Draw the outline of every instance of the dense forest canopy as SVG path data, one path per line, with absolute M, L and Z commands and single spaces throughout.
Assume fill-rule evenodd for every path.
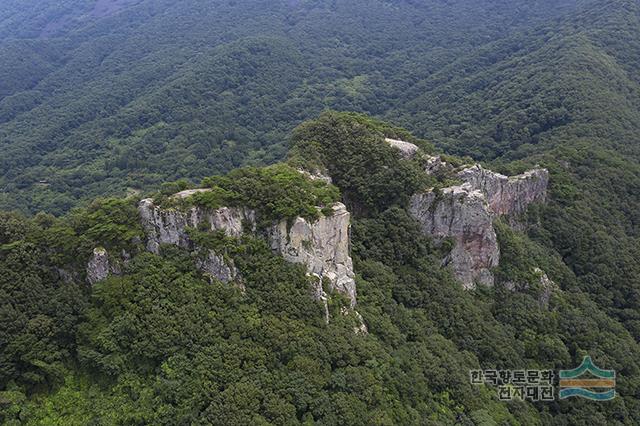
M 108 193 L 118 194 L 151 188 L 166 180 L 197 179 L 246 164 L 269 162 L 285 157 L 287 135 L 296 125 L 327 108 L 359 111 L 384 117 L 403 110 L 402 120 L 412 127 L 430 128 L 429 136 L 444 126 L 436 120 L 414 115 L 427 112 L 435 97 L 423 88 L 449 67 L 500 39 L 510 44 L 513 36 L 576 10 L 583 2 L 569 1 L 455 1 L 255 1 L 120 1 L 43 2 L 5 2 L 0 12 L 0 48 L 4 59 L 0 65 L 0 171 L 0 207 L 31 212 L 43 210 L 59 215 L 78 203 Z M 455 69 L 471 71 L 492 58 L 482 57 L 479 62 Z M 462 109 L 467 106 L 450 95 L 448 100 Z M 405 113 L 405 106 L 421 102 Z M 463 111 L 447 118 L 454 121 Z M 414 99 L 419 94 L 430 101 Z
M 636 0 L 428 0 L 246 0 L 63 0 L 4 0 L 0 10 L 0 424 L 298 424 L 631 425 L 640 423 L 640 6 Z M 210 279 L 194 266 L 193 252 L 164 246 L 158 255 L 146 252 L 136 203 L 147 194 L 168 208 L 247 206 L 257 210 L 263 225 L 300 216 L 312 221 L 332 212 L 326 207 L 340 199 L 351 209 L 351 244 L 360 312 L 369 334 L 353 333 L 354 318 L 340 314 L 346 302 L 336 295 L 327 306 L 333 319 L 326 324 L 321 304 L 309 297 L 310 280 L 301 266 L 287 263 L 254 234 L 234 239 L 192 228 L 192 239 L 223 251 L 244 278 L 244 290 Z M 517 174 L 537 164 L 550 170 L 550 186 L 546 202 L 532 205 L 516 228 L 500 218 L 495 223 L 501 254 L 495 287 L 466 291 L 442 263 L 451 242 L 438 243 L 424 235 L 406 208 L 415 191 L 446 186 L 456 179 L 426 176 L 418 163 L 405 160 L 383 141 L 386 137 L 413 142 L 427 153 L 445 153 L 448 162 L 462 164 L 475 161 L 506 174 Z M 617 373 L 617 397 L 612 401 L 498 402 L 493 388 L 470 385 L 468 370 L 483 368 L 559 369 L 577 365 L 585 354 Z M 131 258 L 120 273 L 90 287 L 86 282 L 86 264 L 96 247 Z M 541 305 L 538 270 L 544 271 L 560 290 Z M 174 203 L 171 194 L 193 187 L 207 188 L 184 203 Z M 299 168 L 331 175 L 332 186 L 299 173 Z

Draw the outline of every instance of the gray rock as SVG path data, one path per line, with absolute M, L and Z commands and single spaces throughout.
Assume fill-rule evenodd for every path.
M 559 289 L 556 283 L 550 279 L 544 271 L 539 268 L 535 268 L 534 272 L 538 274 L 540 278 L 539 281 L 541 291 L 538 297 L 538 302 L 541 308 L 548 309 L 550 300 L 553 293 Z
M 208 250 L 205 257 L 201 258 L 196 261 L 196 267 L 203 272 L 209 275 L 212 279 L 216 279 L 224 283 L 229 283 L 238 279 L 238 272 L 232 261 L 225 260 L 223 256 L 219 255 L 214 250 Z
M 348 296 L 353 307 L 356 301 L 356 290 L 352 262 L 349 252 L 349 237 L 350 215 L 343 204 L 337 202 L 332 209 L 332 214 L 312 222 L 302 218 L 296 218 L 290 228 L 285 220 L 275 223 L 265 234 L 272 249 L 283 256 L 287 261 L 305 264 L 309 273 L 319 277 L 316 291 L 318 299 L 323 295 L 322 282 L 325 278 L 329 283 L 331 289 L 342 293 Z M 244 232 L 256 232 L 256 216 L 253 210 L 242 208 L 222 208 L 214 210 L 198 207 L 194 207 L 185 212 L 174 209 L 164 209 L 154 204 L 152 198 L 140 201 L 139 208 L 140 215 L 147 237 L 147 250 L 157 254 L 161 244 L 171 244 L 190 250 L 198 249 L 187 235 L 186 228 L 201 228 L 204 223 L 209 231 L 223 230 L 228 236 L 239 238 Z M 244 229 L 244 225 L 249 225 L 251 229 Z
M 523 213 L 531 203 L 545 200 L 549 178 L 548 169 L 536 168 L 519 175 L 509 177 L 486 169 L 479 165 L 475 165 L 459 172 L 458 177 L 469 184 L 475 189 L 480 190 L 486 196 L 492 212 L 497 216 L 518 214 Z
M 349 317 L 353 316 L 356 325 L 352 328 L 355 334 L 364 335 L 368 334 L 368 329 L 361 314 L 353 309 L 349 309 L 345 307 L 341 307 L 340 313 L 344 316 Z
M 532 270 L 538 277 L 539 288 L 540 290 L 537 300 L 539 305 L 542 309 L 548 310 L 551 297 L 554 292 L 560 291 L 558 285 L 548 277 L 548 275 L 540 268 L 537 267 Z M 529 289 L 530 287 L 529 283 L 518 283 L 511 281 L 503 282 L 504 287 L 510 291 L 524 291 Z
M 343 203 L 336 203 L 332 208 L 333 213 L 329 216 L 323 216 L 313 222 L 300 217 L 296 218 L 291 227 L 284 221 L 275 224 L 269 232 L 269 238 L 272 249 L 280 254 L 289 262 L 305 264 L 309 273 L 320 277 L 318 284 L 318 293 L 322 292 L 322 279 L 327 279 L 332 291 L 337 291 L 346 295 L 350 300 L 351 306 L 355 306 L 356 300 L 356 288 L 352 260 L 350 256 L 349 230 L 350 226 L 350 215 Z
M 324 182 L 328 184 L 332 184 L 332 178 L 325 173 L 322 172 L 318 170 L 316 170 L 312 172 L 305 170 L 301 169 L 297 169 L 299 173 L 303 174 L 305 176 L 311 180 L 320 181 Z
M 450 172 L 454 171 L 454 167 L 450 164 L 442 160 L 441 156 L 431 156 L 425 154 L 424 157 L 425 158 L 424 167 L 425 172 L 429 174 L 435 174 L 443 171 Z
M 212 190 L 209 188 L 198 188 L 194 189 L 190 189 L 179 192 L 173 195 L 172 198 L 181 199 L 185 199 L 195 194 L 200 193 L 209 192 Z
M 92 285 L 105 279 L 110 275 L 110 267 L 109 256 L 107 252 L 104 248 L 99 247 L 94 249 L 93 253 L 87 265 L 87 281 Z
M 483 168 L 479 164 L 459 171 L 457 176 L 465 183 L 443 189 L 439 195 L 432 191 L 412 196 L 410 212 L 420 223 L 425 234 L 434 237 L 437 241 L 450 236 L 455 240 L 455 247 L 444 261 L 452 266 L 455 275 L 466 288 L 473 288 L 476 283 L 491 285 L 495 282 L 490 269 L 499 265 L 500 254 L 493 222 L 496 217 L 504 215 L 512 217 L 524 212 L 532 202 L 545 200 L 549 177 L 548 170 L 537 168 L 517 176 L 508 177 Z M 442 167 L 438 161 L 433 160 L 433 167 Z
M 400 151 L 402 158 L 407 160 L 416 158 L 419 152 L 420 154 L 420 158 L 424 161 L 424 169 L 427 174 L 434 174 L 443 171 L 453 171 L 454 167 L 450 164 L 442 160 L 441 156 L 434 156 L 424 153 L 420 153 L 420 149 L 417 145 L 405 141 L 385 138 L 385 141 L 391 146 L 398 149 Z
M 415 157 L 419 150 L 419 147 L 414 144 L 404 141 L 387 138 L 384 140 L 391 146 L 398 149 L 400 152 L 402 157 L 406 159 L 411 159 Z
M 465 288 L 472 289 L 478 283 L 486 285 L 492 285 L 494 280 L 490 269 L 498 265 L 500 254 L 495 231 L 492 222 L 492 216 L 486 198 L 482 192 L 475 190 L 468 183 L 443 189 L 440 194 L 430 191 L 421 194 L 417 194 L 412 197 L 409 210 L 411 215 L 418 220 L 424 233 L 431 236 L 440 241 L 446 238 L 452 238 L 456 244 L 444 262 L 450 264 L 456 277 L 462 282 Z
M 244 231 L 242 223 L 251 223 L 255 225 L 255 211 L 244 208 L 231 208 L 225 207 L 213 210 L 200 207 L 193 207 L 186 211 L 182 211 L 175 209 L 163 209 L 155 205 L 152 199 L 143 199 L 138 207 L 143 226 L 147 236 L 147 249 L 155 254 L 159 253 L 160 244 L 171 244 L 187 249 L 195 249 L 186 231 L 187 227 L 196 228 L 204 223 L 210 231 L 222 230 L 230 237 L 240 237 Z

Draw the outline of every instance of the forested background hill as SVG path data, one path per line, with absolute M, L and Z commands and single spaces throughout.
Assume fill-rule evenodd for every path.
M 555 28 L 570 27 L 582 2 L 568 1 L 302 1 L 107 1 L 26 2 L 9 0 L 0 9 L 0 48 L 3 60 L 0 66 L 0 207 L 33 212 L 43 210 L 57 214 L 65 212 L 79 201 L 101 195 L 149 188 L 167 179 L 199 178 L 249 163 L 272 162 L 285 156 L 287 135 L 296 125 L 327 108 L 362 111 L 375 115 L 397 117 L 439 142 L 466 125 L 483 134 L 465 114 L 472 107 L 484 127 L 498 105 L 485 105 L 486 120 L 459 90 L 471 91 L 468 96 L 479 96 L 494 75 L 489 67 L 514 54 L 559 55 L 552 46 L 536 51 L 548 36 L 538 25 L 559 19 Z M 554 125 L 565 119 L 560 105 L 544 111 Z M 512 116 L 501 118 L 508 139 Z M 468 77 L 477 81 L 465 89 L 455 88 Z M 535 113 L 520 104 L 511 106 L 527 116 Z M 559 84 L 546 74 L 539 77 L 544 85 Z M 536 71 L 525 64 L 514 73 Z M 442 75 L 451 80 L 449 86 L 441 84 Z M 430 116 L 432 109 L 445 116 Z M 620 11 L 619 19 L 632 19 Z M 559 20 L 569 13 L 569 23 Z M 485 71 L 480 83 L 475 75 Z
M 438 412 L 432 423 L 636 424 L 640 418 L 640 369 L 640 116 L 640 2 L 633 0 L 386 0 L 206 0 L 25 0 L 4 0 L 0 6 L 0 210 L 7 211 L 0 221 L 0 317 L 12 326 L 0 331 L 0 388 L 9 387 L 0 397 L 0 416 L 16 417 L 31 395 L 52 395 L 21 411 L 46 425 L 64 408 L 77 407 L 77 424 L 95 421 L 98 410 L 104 424 L 184 421 L 221 423 L 220 408 L 236 407 L 228 418 L 282 423 L 293 414 L 301 423 L 312 418 L 328 424 L 394 424 Z M 195 181 L 242 166 L 271 164 L 286 158 L 292 129 L 328 109 L 361 112 L 405 128 L 443 153 L 473 158 L 498 171 L 514 174 L 538 163 L 552 172 L 548 203 L 530 209 L 525 232 L 499 228 L 505 262 L 498 274 L 507 280 L 526 275 L 532 266 L 541 266 L 566 293 L 550 312 L 538 309 L 533 295 L 505 293 L 502 288 L 463 293 L 434 259 L 442 253 L 421 238 L 400 204 L 354 218 L 354 259 L 362 293 L 360 308 L 372 334 L 360 341 L 338 323 L 322 329 L 316 307 L 303 303 L 282 315 L 273 300 L 292 300 L 302 280 L 299 272 L 281 264 L 253 241 L 241 245 L 258 270 L 247 271 L 257 289 L 249 304 L 224 288 L 210 288 L 184 265 L 184 254 L 138 258 L 127 276 L 92 295 L 82 284 L 60 285 L 49 270 L 82 259 L 102 237 L 118 241 L 139 231 L 129 220 L 135 213 L 132 201 L 91 201 L 97 197 L 146 194 L 173 180 Z M 619 371 L 622 396 L 612 404 L 494 405 L 490 396 L 470 390 L 463 375 L 446 373 L 481 366 L 560 368 L 576 362 L 587 352 Z M 206 310 L 220 305 L 219 324 L 196 337 L 198 351 L 184 353 L 150 330 L 130 334 L 135 321 L 162 321 L 142 310 L 131 317 L 122 306 L 149 306 L 163 288 L 176 321 L 158 326 L 179 335 L 196 333 L 190 322 L 206 321 Z M 199 390 L 237 383 L 226 395 L 194 397 Z M 289 284 L 268 297 L 266 275 Z M 134 359 L 135 335 L 152 359 Z M 209 370 L 230 372 L 222 377 L 204 377 Z M 145 291 L 138 295 L 128 290 L 141 283 Z M 194 361 L 200 373 L 185 374 Z M 278 332 L 290 338 L 288 345 L 277 339 Z M 251 405 L 268 388 L 259 407 Z M 326 130 L 320 119 L 318 137 Z

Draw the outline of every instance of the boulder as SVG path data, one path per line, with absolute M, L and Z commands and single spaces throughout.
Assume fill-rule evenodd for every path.
M 415 157 L 419 150 L 419 147 L 414 144 L 404 141 L 387 138 L 384 140 L 391 146 L 399 150 L 401 155 L 405 159 L 411 159 Z

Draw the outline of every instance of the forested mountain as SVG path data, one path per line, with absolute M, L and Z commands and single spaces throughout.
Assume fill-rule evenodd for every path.
M 638 338 L 637 317 L 640 271 L 637 260 L 640 246 L 640 216 L 637 207 L 640 200 L 640 6 L 637 2 L 608 1 L 593 4 L 576 13 L 512 38 L 491 44 L 445 68 L 414 87 L 410 92 L 418 95 L 389 115 L 431 140 L 437 141 L 450 152 L 491 160 L 500 165 L 513 160 L 526 160 L 528 164 L 541 163 L 553 170 L 553 201 L 543 219 L 546 231 L 536 237 L 554 246 L 579 277 L 586 290 L 597 295 L 595 300 L 620 315 Z
M 163 181 L 185 177 L 197 179 L 247 163 L 270 162 L 284 157 L 286 136 L 294 126 L 327 108 L 361 111 L 379 115 L 406 103 L 416 84 L 488 42 L 501 39 L 553 16 L 574 10 L 578 2 L 435 1 L 431 2 L 337 1 L 249 1 L 236 2 L 166 1 L 84 1 L 27 5 L 9 0 L 0 13 L 3 59 L 0 71 L 0 132 L 1 154 L 0 207 L 62 214 L 82 199 L 135 189 L 146 189 Z
M 183 182 L 172 183 L 152 197 L 159 210 L 148 210 L 149 201 L 134 198 L 99 200 L 60 219 L 41 213 L 30 219 L 4 213 L 0 221 L 0 280 L 3 302 L 0 312 L 7 326 L 2 332 L 0 418 L 9 424 L 362 424 L 634 424 L 640 414 L 637 400 L 640 346 L 619 321 L 610 317 L 580 289 L 575 274 L 550 247 L 535 241 L 500 219 L 496 223 L 501 253 L 495 286 L 465 290 L 441 261 L 450 248 L 425 235 L 407 209 L 410 195 L 429 185 L 448 185 L 450 177 L 424 175 L 419 160 L 405 160 L 383 138 L 404 136 L 428 150 L 429 144 L 411 137 L 406 131 L 355 114 L 327 113 L 295 130 L 290 162 L 262 169 L 244 168 L 203 180 L 199 189 L 173 194 L 190 186 Z M 578 362 L 586 352 L 603 365 L 616 369 L 617 399 L 605 403 L 573 402 L 497 402 L 494 388 L 471 385 L 468 371 L 480 368 L 557 369 Z M 287 224 L 297 216 L 317 222 L 325 234 L 333 213 L 325 208 L 341 198 L 354 209 L 350 235 L 357 290 L 357 305 L 323 281 L 326 305 L 312 297 L 313 279 L 299 266 L 274 253 L 271 220 L 282 220 L 288 235 L 278 237 L 286 246 L 308 232 Z M 216 215 L 229 214 L 227 208 L 253 208 L 257 215 L 243 213 L 242 226 L 231 217 L 178 226 L 182 214 L 205 219 L 213 208 Z M 312 171 L 325 166 L 338 187 L 299 173 L 300 166 Z M 318 234 L 299 247 L 308 249 L 317 244 L 334 244 L 343 232 L 323 238 Z M 237 238 L 211 231 L 211 227 L 238 226 L 250 228 Z M 213 269 L 204 266 L 207 249 L 223 255 Z M 538 267 L 558 283 L 552 288 L 540 287 Z M 521 218 L 530 232 L 545 229 L 535 220 Z M 234 272 L 222 272 L 226 263 Z
M 640 6 L 632 0 L 429 0 L 228 1 L 102 0 L 28 1 L 6 0 L 0 10 L 0 252 L 0 424 L 297 424 L 631 425 L 640 423 Z M 464 285 L 451 261 L 454 246 L 466 241 L 430 233 L 415 214 L 415 194 L 433 194 L 433 209 L 450 201 L 452 209 L 474 208 L 446 197 L 467 192 L 461 173 L 475 163 L 510 176 L 532 169 L 548 171 L 546 197 L 532 197 L 516 215 L 486 217 L 501 258 L 487 261 L 494 286 Z M 617 398 L 603 403 L 577 399 L 549 402 L 497 401 L 494 387 L 470 385 L 469 369 L 560 369 L 576 367 L 585 355 L 616 373 Z M 333 281 L 292 261 L 303 253 L 327 252 L 312 245 L 340 242 L 350 257 L 331 260 L 341 276 Z M 302 241 L 291 232 L 309 233 L 344 219 L 350 211 L 350 231 Z M 388 145 L 388 141 L 420 151 L 409 155 Z M 472 240 L 480 231 L 465 227 Z

